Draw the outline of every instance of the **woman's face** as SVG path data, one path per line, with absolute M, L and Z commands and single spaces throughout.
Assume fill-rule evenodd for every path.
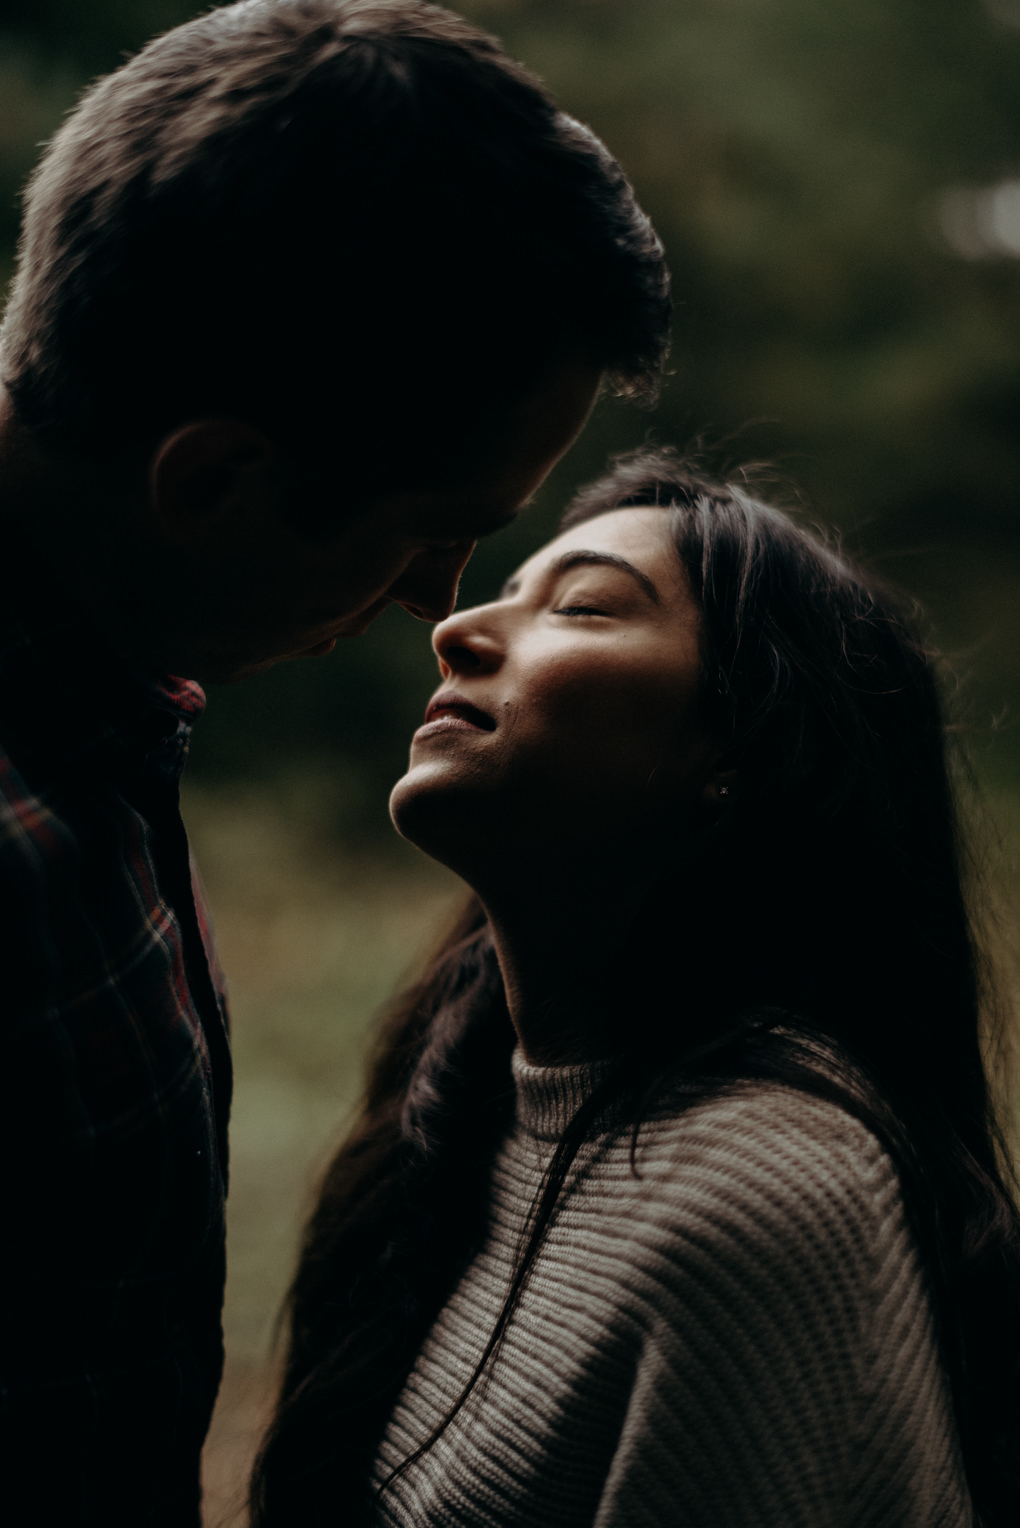
M 713 747 L 698 722 L 696 700 L 700 673 L 699 612 L 669 534 L 669 514 L 656 508 L 627 508 L 604 514 L 560 535 L 525 563 L 494 602 L 455 614 L 437 626 L 433 638 L 442 680 L 412 741 L 409 770 L 396 786 L 390 803 L 394 821 L 406 838 L 470 877 L 472 858 L 499 848 L 508 852 L 634 844 L 634 833 L 653 833 L 685 806 L 712 790 Z

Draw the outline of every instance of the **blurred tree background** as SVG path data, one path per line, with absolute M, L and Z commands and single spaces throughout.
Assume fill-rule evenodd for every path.
M 463 582 L 466 601 L 487 595 L 549 531 L 572 488 L 600 472 L 607 454 L 646 441 L 704 441 L 715 463 L 769 462 L 781 497 L 842 532 L 848 544 L 924 604 L 936 642 L 961 673 L 960 716 L 972 729 L 979 773 L 1008 820 L 1020 782 L 1020 0 L 464 0 L 459 9 L 496 31 L 572 113 L 591 123 L 621 159 L 667 245 L 677 302 L 671 378 L 653 415 L 607 400 L 519 525 L 480 548 Z M 390 848 L 384 803 L 433 680 L 426 630 L 393 610 L 364 639 L 213 694 L 194 746 L 189 815 L 209 876 L 234 997 L 239 1075 L 228 1338 L 232 1364 L 211 1472 L 211 1522 L 236 1484 L 258 1402 L 265 1332 L 289 1263 L 303 1184 L 356 1080 L 356 1037 L 450 890 L 442 875 Z M 197 13 L 190 0 L 0 0 L 0 279 L 12 265 L 20 188 L 44 141 L 85 83 L 156 33 Z

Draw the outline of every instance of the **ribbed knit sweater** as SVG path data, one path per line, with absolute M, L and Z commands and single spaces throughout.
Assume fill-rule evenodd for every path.
M 377 1524 L 450 1528 L 870 1528 L 963 1528 L 973 1520 L 928 1300 L 893 1164 L 871 1132 L 839 1108 L 779 1084 L 745 1083 L 734 1093 L 657 1111 L 641 1131 L 633 1175 L 629 1131 L 605 1133 L 583 1151 L 498 1354 L 446 1432 L 377 1500 Z M 516 1057 L 517 1119 L 494 1164 L 488 1237 L 429 1334 L 392 1416 L 376 1463 L 376 1483 L 427 1439 L 466 1383 L 493 1329 L 509 1285 L 520 1235 L 561 1132 L 593 1084 L 593 1068 L 534 1068 Z

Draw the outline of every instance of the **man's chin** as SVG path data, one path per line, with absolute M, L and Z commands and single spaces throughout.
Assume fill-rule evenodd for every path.
M 393 602 L 387 597 L 382 597 L 364 610 L 344 621 L 334 634 L 332 641 L 343 640 L 364 635 L 377 617 Z M 318 651 L 317 647 L 311 651 Z
M 204 687 L 235 684 L 262 673 L 285 659 L 269 658 L 269 659 L 240 663 L 230 666 L 225 665 L 207 666 L 200 671 L 196 670 L 188 676 L 196 679 Z
M 224 665 L 216 669 L 208 669 L 202 674 L 196 676 L 201 684 L 235 684 L 264 673 L 273 667 L 310 657 L 324 657 L 332 651 L 337 639 L 332 637 L 312 647 L 263 658 L 243 661 L 228 667 Z
M 314 643 L 287 651 L 257 658 L 224 658 L 218 662 L 205 662 L 201 673 L 188 674 L 204 684 L 232 684 L 257 675 L 278 664 L 309 657 L 325 657 L 333 651 L 337 642 L 363 635 L 376 618 L 392 602 L 384 598 L 376 602 L 365 610 L 345 619 L 340 626 L 327 636 Z

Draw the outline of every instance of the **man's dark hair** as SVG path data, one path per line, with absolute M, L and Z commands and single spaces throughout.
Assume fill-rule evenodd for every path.
M 244 417 L 296 452 L 334 461 L 337 480 L 309 513 L 327 525 L 336 499 L 437 486 L 466 475 L 511 411 L 561 360 L 585 358 L 604 368 L 617 392 L 653 397 L 666 349 L 669 301 L 662 247 L 620 167 L 591 131 L 556 109 L 543 87 L 481 30 L 439 7 L 412 0 L 248 0 L 209 12 L 151 42 L 140 54 L 91 88 L 51 143 L 27 190 L 20 258 L 3 332 L 3 375 L 22 425 L 60 451 L 91 459 L 143 458 L 169 429 L 199 417 Z

